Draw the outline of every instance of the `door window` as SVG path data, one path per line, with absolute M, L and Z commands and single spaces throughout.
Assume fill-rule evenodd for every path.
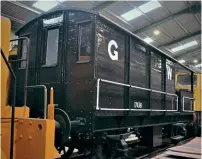
M 92 25 L 90 24 L 79 24 L 78 31 L 78 61 L 90 61 L 91 46 L 92 36 Z
M 58 61 L 58 50 L 59 34 L 59 29 L 57 28 L 55 29 L 49 29 L 47 32 L 46 48 L 46 52 L 44 61 L 44 65 L 48 67 L 52 66 L 56 66 Z

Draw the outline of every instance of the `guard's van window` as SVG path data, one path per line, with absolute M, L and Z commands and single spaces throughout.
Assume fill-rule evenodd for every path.
M 44 64 L 46 66 L 55 66 L 57 65 L 58 57 L 58 48 L 59 34 L 59 30 L 57 27 L 56 29 L 52 29 L 48 30 L 47 35 L 46 51 L 46 54 Z
M 92 36 L 92 25 L 90 24 L 80 24 L 78 27 L 79 31 L 78 29 L 78 61 L 89 61 L 90 59 L 91 46 Z

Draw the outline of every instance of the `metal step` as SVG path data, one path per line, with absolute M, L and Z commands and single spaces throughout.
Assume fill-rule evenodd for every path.
M 179 135 L 171 137 L 171 140 L 176 143 L 181 141 L 186 137 Z
M 177 123 L 173 124 L 173 126 L 186 126 L 186 124 L 184 123 Z

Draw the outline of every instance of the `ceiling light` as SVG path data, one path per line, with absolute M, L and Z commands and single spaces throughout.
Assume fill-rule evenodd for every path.
M 138 7 L 142 12 L 147 13 L 151 11 L 160 7 L 161 7 L 161 4 L 159 2 L 155 1 L 151 1 L 149 2 L 148 2 L 144 4 L 139 7 Z
M 160 33 L 160 31 L 158 30 L 154 30 L 153 34 L 154 32 L 154 35 L 159 35 Z
M 134 9 L 121 15 L 121 17 L 128 21 L 129 21 L 138 17 L 142 15 L 142 13 L 136 9 Z
M 180 63 L 185 63 L 185 60 L 182 59 L 182 60 L 177 61 Z
M 192 61 L 195 63 L 196 63 L 199 61 L 197 60 Z
M 153 39 L 152 39 L 148 37 L 143 40 L 148 43 L 154 42 L 153 41 Z
M 202 65 L 202 64 L 197 64 L 199 65 L 195 65 L 195 67 L 201 67 Z
M 59 3 L 56 1 L 39 1 L 41 0 L 38 1 L 32 5 L 34 6 L 32 7 L 35 7 L 41 10 L 46 11 L 50 10 L 51 9 L 57 5 Z
M 172 52 L 175 52 L 188 48 L 198 44 L 198 42 L 194 40 L 194 41 L 189 42 L 185 44 L 171 49 Z

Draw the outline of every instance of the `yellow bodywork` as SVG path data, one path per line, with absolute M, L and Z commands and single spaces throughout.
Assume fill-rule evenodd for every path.
M 10 37 L 11 23 L 9 19 L 2 17 L 1 18 L 1 48 L 3 51 L 7 59 L 8 59 L 9 53 L 10 41 Z M 7 68 L 5 63 L 2 57 L 1 58 L 1 90 L 1 106 L 4 106 L 8 104 L 7 102 L 8 102 L 9 78 L 9 73 L 8 68 Z
M 35 119 L 29 117 L 29 107 L 25 106 L 15 107 L 14 132 L 14 145 L 13 143 L 14 152 L 13 159 L 52 159 L 59 158 L 60 156 L 57 151 L 54 145 L 55 135 L 55 125 L 54 114 L 53 93 L 53 89 L 52 91 L 51 98 L 52 100 L 49 106 L 48 115 L 49 119 Z M 4 61 L 0 55 L 1 59 L 1 118 L 1 159 L 10 159 L 10 139 L 11 133 L 11 106 L 8 105 L 9 79 L 9 72 L 7 67 Z M 9 52 L 11 23 L 9 19 L 1 17 L 1 47 L 8 61 Z M 11 54 L 16 54 L 16 49 L 10 51 Z
M 11 107 L 9 106 L 2 106 L 1 109 L 1 159 L 9 159 L 10 147 L 10 138 L 11 120 Z M 16 107 L 15 112 L 15 125 L 18 123 L 19 119 L 20 118 L 25 117 L 25 118 L 29 117 L 29 108 L 25 106 L 26 107 Z M 16 133 L 17 131 L 16 127 L 15 127 L 14 138 L 16 137 Z M 14 146 L 14 159 L 16 158 L 15 155 L 15 143 Z
M 202 92 L 201 86 L 202 74 L 198 73 L 195 73 L 194 76 L 196 76 L 196 81 L 197 79 L 196 85 L 194 85 L 194 100 L 195 98 L 194 103 L 194 111 L 201 111 L 201 94 L 202 96 L 201 92 Z M 185 89 L 183 90 L 191 90 L 191 86 L 189 85 L 181 85 L 177 83 L 178 79 L 178 75 L 184 75 L 187 73 L 177 73 L 176 76 L 176 89 L 178 90 L 182 89 L 181 90 Z
M 16 118 L 15 121 L 14 143 L 14 155 L 13 159 L 52 159 L 59 158 L 60 156 L 54 146 L 55 126 L 55 121 L 53 120 L 49 120 L 29 118 Z M 1 130 L 2 128 L 1 135 L 1 159 L 9 159 L 10 147 L 10 119 L 3 119 L 1 122 Z
M 195 101 L 194 110 L 197 111 L 201 111 L 201 97 L 202 93 L 201 95 L 202 90 L 201 86 L 202 74 L 196 74 L 197 76 L 197 85 L 198 86 L 194 87 L 194 95 Z
M 54 146 L 55 125 L 55 121 L 53 120 L 36 119 L 22 118 L 17 122 L 16 127 L 17 131 L 15 140 L 16 152 L 16 158 L 19 159 L 51 159 L 58 158 L 59 156 Z

